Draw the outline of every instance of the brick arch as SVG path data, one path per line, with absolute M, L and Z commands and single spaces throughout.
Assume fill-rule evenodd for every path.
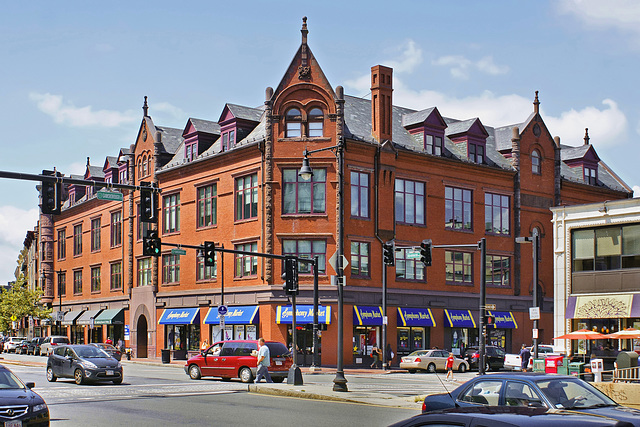
M 323 110 L 330 114 L 336 114 L 336 105 L 332 95 L 327 92 L 320 86 L 309 83 L 300 83 L 288 87 L 278 94 L 273 105 L 273 115 L 284 115 L 285 111 L 295 103 L 300 106 L 301 110 L 307 110 L 313 104 L 324 106 Z M 309 92 L 307 95 L 303 92 Z

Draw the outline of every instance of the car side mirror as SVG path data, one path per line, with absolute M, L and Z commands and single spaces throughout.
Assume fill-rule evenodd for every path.
M 28 382 L 25 384 L 28 389 L 31 389 L 35 387 L 35 382 Z
M 541 402 L 537 401 L 533 401 L 535 402 L 529 402 L 528 407 L 532 407 L 537 408 L 544 407 L 544 406 Z

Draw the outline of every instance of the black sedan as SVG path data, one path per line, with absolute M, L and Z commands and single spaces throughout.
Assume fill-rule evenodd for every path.
M 56 346 L 53 352 L 49 355 L 47 363 L 47 380 L 51 382 L 56 381 L 57 378 L 73 378 L 77 384 L 82 384 L 88 381 L 109 381 L 119 385 L 123 379 L 122 367 L 121 363 L 97 347 L 90 345 L 66 345 L 64 346 Z
M 447 394 L 438 394 L 427 396 L 423 404 L 423 413 L 445 409 L 459 407 L 503 406 L 528 407 L 534 407 L 563 410 L 572 410 L 609 417 L 628 422 L 635 426 L 640 427 L 640 410 L 621 406 L 590 384 L 576 377 L 539 373 L 505 373 L 479 376 L 469 381 Z
M 0 424 L 7 426 L 49 426 L 49 410 L 43 398 L 31 389 L 36 386 L 32 381 L 25 384 L 6 367 L 0 365 Z
M 566 410 L 553 410 L 545 408 L 510 407 L 492 407 L 488 406 L 475 408 L 457 408 L 433 412 L 416 416 L 394 424 L 389 427 L 457 426 L 472 427 L 489 425 L 495 427 L 547 427 L 551 426 L 576 427 L 630 427 L 634 424 L 606 417 Z
M 485 371 L 496 370 L 502 369 L 504 365 L 505 355 L 505 351 L 501 348 L 494 346 L 487 345 L 485 349 Z M 478 370 L 479 352 L 478 347 L 468 347 L 465 351 L 462 357 L 469 365 L 470 369 Z

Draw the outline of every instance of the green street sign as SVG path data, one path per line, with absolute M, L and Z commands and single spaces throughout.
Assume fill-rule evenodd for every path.
M 406 258 L 409 259 L 420 259 L 421 255 L 422 254 L 418 251 L 407 251 L 406 254 Z
M 100 191 L 96 193 L 97 195 L 98 200 L 117 201 L 123 201 L 123 194 L 119 192 L 104 191 Z
M 171 249 L 171 254 L 174 255 L 186 255 L 186 250 L 177 248 L 175 249 Z

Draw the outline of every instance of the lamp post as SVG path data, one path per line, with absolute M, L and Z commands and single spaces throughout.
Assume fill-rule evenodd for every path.
M 516 243 L 532 243 L 532 253 L 533 262 L 532 273 L 533 277 L 532 302 L 532 307 L 538 307 L 538 260 L 539 240 L 539 235 L 535 231 L 531 237 L 516 237 Z M 534 359 L 538 359 L 538 319 L 533 319 L 533 328 L 534 332 L 533 337 L 533 355 Z
M 313 172 L 310 166 L 308 156 L 313 153 L 329 150 L 333 151 L 336 156 L 338 164 L 338 186 L 337 190 L 338 208 L 337 217 L 338 215 L 337 237 L 336 268 L 338 288 L 338 321 L 337 368 L 333 390 L 340 392 L 348 392 L 347 381 L 344 376 L 343 359 L 343 339 L 344 309 L 344 292 L 343 267 L 342 263 L 343 253 L 343 216 L 343 171 L 344 155 L 343 153 L 345 142 L 341 137 L 337 145 L 309 151 L 306 148 L 303 153 L 303 159 L 302 166 L 298 174 L 302 178 L 306 180 L 312 178 Z
M 61 269 L 57 271 L 58 277 L 58 285 L 59 307 L 59 312 L 57 320 L 58 332 L 61 336 L 62 334 L 62 324 L 61 326 L 62 318 L 62 290 L 64 285 L 62 282 L 62 278 L 63 270 Z

